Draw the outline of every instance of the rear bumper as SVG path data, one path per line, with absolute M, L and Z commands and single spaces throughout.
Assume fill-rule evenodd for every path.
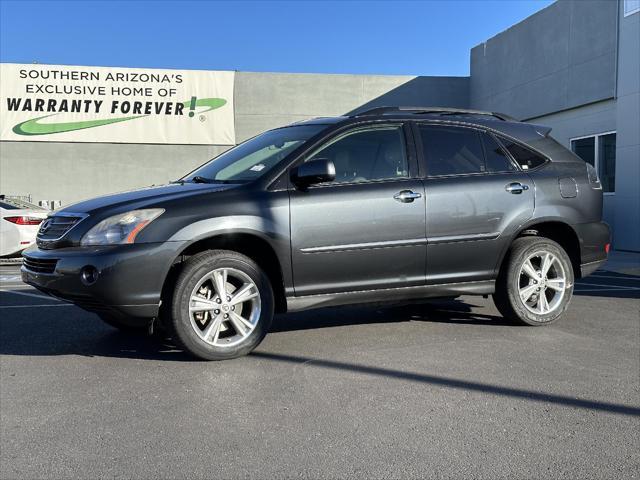
M 183 246 L 183 242 L 166 242 L 160 243 L 91 247 L 80 247 L 46 250 L 31 247 L 23 253 L 25 260 L 21 269 L 22 281 L 50 295 L 73 303 L 87 310 L 99 313 L 109 313 L 117 316 L 154 317 L 158 314 L 163 283 L 174 260 Z M 95 274 L 95 281 L 88 281 L 86 272 L 93 270 Z
M 609 226 L 604 222 L 594 222 L 590 223 L 580 224 L 574 226 L 580 242 L 581 257 L 580 260 L 582 277 L 588 276 L 599 268 L 607 261 L 608 253 L 608 247 L 611 241 L 611 234 Z

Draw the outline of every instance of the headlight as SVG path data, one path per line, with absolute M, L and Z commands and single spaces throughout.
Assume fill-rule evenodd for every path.
M 110 217 L 102 221 L 88 231 L 82 238 L 81 245 L 99 245 L 122 244 L 129 244 L 134 242 L 137 235 L 152 221 L 164 212 L 164 209 L 145 209 L 143 210 L 135 210 Z

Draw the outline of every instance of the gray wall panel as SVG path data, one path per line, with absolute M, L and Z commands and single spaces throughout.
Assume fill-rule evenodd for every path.
M 613 97 L 615 86 L 615 79 L 616 59 L 614 55 L 606 54 L 574 66 L 568 69 L 568 82 L 566 86 L 567 96 L 565 109 L 602 100 L 603 99 Z
M 617 2 L 607 0 L 576 2 L 568 0 L 560 0 L 471 50 L 471 104 L 475 109 L 500 110 L 521 119 L 534 117 L 613 97 L 615 92 L 615 73 L 617 26 L 616 20 Z
M 561 0 L 569 5 L 571 10 L 570 23 L 570 64 L 577 65 L 603 55 L 612 56 L 611 52 L 615 52 L 617 37 L 616 33 L 617 27 L 617 9 L 616 0 L 602 0 L 598 1 L 592 0 L 587 1 L 581 0 L 568 2 Z
M 618 79 L 617 120 L 618 128 L 616 158 L 616 188 L 617 216 L 614 230 L 616 248 L 627 250 L 640 251 L 640 12 L 624 17 L 621 7 L 620 12 L 620 30 L 618 60 Z
M 265 130 L 297 121 L 320 116 L 337 116 L 377 106 L 392 105 L 407 105 L 467 107 L 469 102 L 469 77 L 431 77 L 340 75 L 238 72 L 236 77 L 235 103 L 236 109 L 236 137 L 239 142 Z
M 44 200 L 60 200 L 64 204 L 99 195 L 175 180 L 229 147 L 204 146 L 146 145 L 31 142 L 1 142 L 0 147 L 0 192 L 9 195 L 32 195 L 35 201 Z

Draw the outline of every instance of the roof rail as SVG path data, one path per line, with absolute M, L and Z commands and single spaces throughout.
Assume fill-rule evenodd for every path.
M 420 107 L 398 106 L 379 106 L 351 115 L 355 117 L 377 115 L 381 115 L 391 113 L 400 113 L 404 112 L 418 114 L 431 114 L 454 115 L 481 115 L 494 117 L 504 121 L 518 121 L 515 119 L 505 114 L 494 112 L 467 109 L 463 109 L 444 107 Z

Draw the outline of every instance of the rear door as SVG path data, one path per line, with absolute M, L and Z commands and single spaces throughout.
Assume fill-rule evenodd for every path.
M 417 177 L 415 157 L 410 156 L 407 139 L 412 133 L 400 123 L 358 127 L 339 135 L 309 155 L 307 159 L 326 158 L 334 162 L 337 177 L 333 182 L 312 186 L 305 190 L 291 189 L 290 196 L 292 257 L 294 283 L 296 295 L 303 295 L 421 285 L 425 283 L 425 202 L 423 182 Z
M 416 124 L 416 133 L 419 150 L 426 174 L 425 180 L 427 228 L 427 283 L 432 284 L 481 280 L 494 278 L 498 261 L 512 234 L 532 216 L 534 207 L 534 191 L 530 177 L 515 164 L 491 134 L 477 129 L 450 125 Z

